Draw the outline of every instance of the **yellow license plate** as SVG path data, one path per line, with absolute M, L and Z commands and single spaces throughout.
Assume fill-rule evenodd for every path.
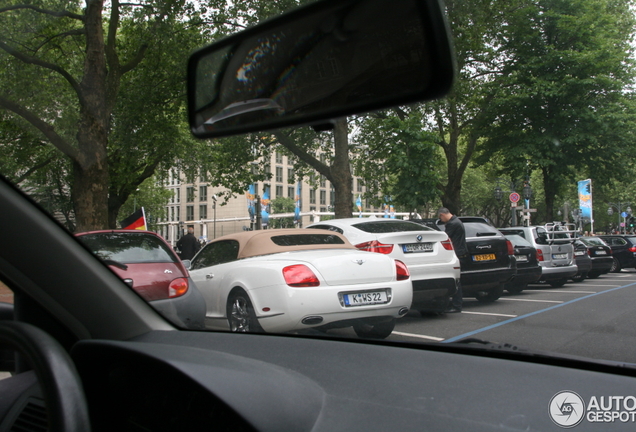
M 496 260 L 496 255 L 494 254 L 481 254 L 479 255 L 473 255 L 473 261 L 487 261 Z

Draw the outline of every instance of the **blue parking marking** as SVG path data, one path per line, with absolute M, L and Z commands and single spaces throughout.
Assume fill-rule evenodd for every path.
M 507 320 L 476 330 L 444 340 L 440 343 L 451 343 L 474 335 L 486 331 L 523 319 L 558 308 L 583 300 L 599 295 L 611 292 L 636 285 L 636 282 L 630 284 L 595 293 L 553 306 Z

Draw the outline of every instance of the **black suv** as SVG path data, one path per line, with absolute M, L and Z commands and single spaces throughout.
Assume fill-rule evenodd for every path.
M 461 267 L 461 283 L 464 298 L 473 296 L 478 300 L 484 302 L 491 302 L 497 300 L 503 293 L 505 283 L 510 282 L 516 273 L 516 261 L 514 257 L 514 250 L 510 241 L 484 218 L 476 217 L 460 216 L 459 218 L 464 225 L 468 250 L 468 256 L 462 259 Z M 440 230 L 444 231 L 444 225 L 440 220 L 432 219 L 416 219 L 411 221 Z
M 632 268 L 636 267 L 636 236 L 632 235 L 600 235 L 598 236 L 606 242 L 611 249 L 614 262 L 611 272 L 620 272 L 622 268 Z

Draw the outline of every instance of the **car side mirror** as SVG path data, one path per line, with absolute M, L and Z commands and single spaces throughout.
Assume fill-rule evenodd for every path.
M 182 260 L 182 262 L 186 269 L 189 270 L 191 269 L 191 260 Z
M 222 40 L 196 52 L 189 59 L 187 75 L 188 87 L 188 114 L 191 131 L 199 138 L 217 137 L 305 124 L 313 125 L 318 129 L 328 127 L 334 119 L 363 112 L 438 98 L 450 91 L 456 72 L 449 30 L 441 0 L 322 0 L 314 2 Z

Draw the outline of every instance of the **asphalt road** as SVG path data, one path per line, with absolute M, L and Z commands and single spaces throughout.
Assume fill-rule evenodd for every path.
M 496 343 L 509 343 L 522 349 L 545 351 L 605 360 L 636 363 L 636 269 L 628 269 L 618 273 L 605 274 L 596 279 L 587 279 L 580 283 L 569 282 L 562 288 L 553 288 L 544 284 L 529 285 L 528 289 L 517 295 L 504 294 L 499 300 L 491 303 L 482 303 L 472 298 L 465 298 L 462 313 L 421 316 L 419 312 L 413 311 L 398 321 L 394 331 L 386 340 L 393 341 L 451 343 L 467 338 L 475 338 Z M 330 335 L 356 338 L 352 328 L 329 330 Z
M 470 298 L 465 298 L 463 312 L 459 314 L 422 316 L 417 312 L 411 312 L 405 317 L 399 320 L 393 333 L 387 340 L 414 342 L 418 341 L 448 343 L 470 337 L 500 343 L 509 343 L 522 348 L 583 356 L 591 358 L 631 362 L 636 363 L 636 269 L 603 275 L 596 279 L 587 279 L 580 283 L 569 283 L 560 289 L 540 284 L 530 285 L 528 289 L 517 295 L 504 295 L 494 303 L 482 303 Z

